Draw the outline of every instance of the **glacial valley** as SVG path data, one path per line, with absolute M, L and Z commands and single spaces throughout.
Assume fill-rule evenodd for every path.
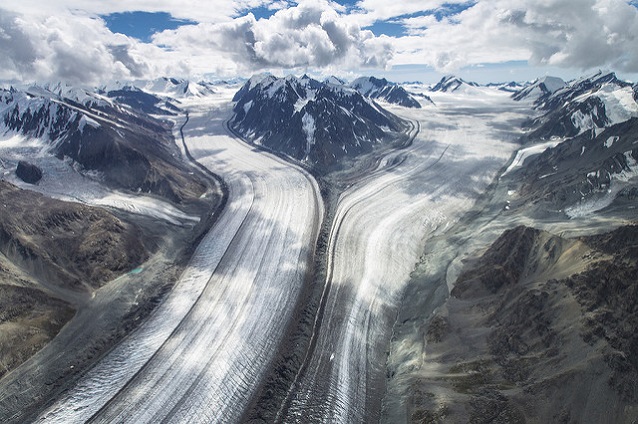
M 574 81 L 546 78 L 523 84 L 479 85 L 448 76 L 435 85 L 391 83 L 384 79 L 362 78 L 350 83 L 334 78 L 256 76 L 240 84 L 161 79 L 87 90 L 57 84 L 0 91 L 0 306 L 0 422 L 36 422 L 221 422 L 345 423 L 362 422 L 634 422 L 638 417 L 637 303 L 638 87 L 603 72 Z M 14 172 L 21 162 L 30 164 L 28 176 Z

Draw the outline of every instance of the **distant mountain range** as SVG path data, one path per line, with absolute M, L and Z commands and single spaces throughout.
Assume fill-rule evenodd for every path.
M 543 77 L 525 85 L 513 94 L 513 98 L 520 101 L 527 98 L 536 99 L 546 96 L 548 96 L 567 85 L 562 79 L 555 77 Z
M 108 184 L 130 190 L 155 193 L 178 203 L 190 192 L 198 190 L 185 175 L 185 171 L 175 158 L 179 154 L 175 149 L 171 125 L 163 118 L 178 115 L 182 99 L 214 95 L 217 84 L 172 78 L 160 78 L 151 81 L 118 82 L 90 90 L 59 83 L 0 89 L 0 132 L 11 132 L 44 142 L 49 153 L 62 159 L 68 157 L 87 171 L 97 171 Z M 400 85 L 372 77 L 360 78 L 350 84 L 336 77 L 329 78 L 322 82 L 309 78 L 262 76 L 248 80 L 235 97 L 235 113 L 228 126 L 247 140 L 321 168 L 333 167 L 343 158 L 370 152 L 375 146 L 393 142 L 402 137 L 409 124 L 383 108 L 380 103 L 397 105 L 410 108 L 421 108 L 421 102 L 431 103 L 427 96 L 421 96 L 419 101 Z
M 106 183 L 129 190 L 154 193 L 177 203 L 203 190 L 203 186 L 189 175 L 190 171 L 179 158 L 180 153 L 174 142 L 171 125 L 166 121 L 152 117 L 149 113 L 175 114 L 176 107 L 167 101 L 133 87 L 123 87 L 118 90 L 92 92 L 59 84 L 55 85 L 31 86 L 24 90 L 0 89 L 0 132 L 11 132 L 42 141 L 50 154 L 61 158 L 69 157 L 87 171 L 97 171 L 102 175 Z
M 171 128 L 167 121 L 153 117 L 179 114 L 181 100 L 189 97 L 214 95 L 216 84 L 204 82 L 195 83 L 173 78 L 161 78 L 134 84 L 117 83 L 92 91 L 61 84 L 34 85 L 23 89 L 0 89 L 0 132 L 14 132 L 45 141 L 52 155 L 70 158 L 85 169 L 100 172 L 107 183 L 127 189 L 155 193 L 177 202 L 198 189 L 177 160 Z M 384 108 L 382 104 L 392 104 L 409 108 L 436 107 L 425 94 L 411 94 L 403 86 L 373 77 L 362 77 L 348 83 L 334 76 L 320 82 L 307 76 L 279 78 L 272 76 L 257 76 L 247 81 L 237 92 L 229 127 L 246 140 L 321 169 L 331 169 L 346 158 L 353 158 L 400 139 L 410 124 Z M 638 86 L 619 80 L 614 73 L 600 72 L 592 76 L 568 82 L 550 76 L 524 84 L 514 83 L 491 84 L 486 87 L 513 93 L 513 100 L 531 102 L 538 114 L 524 124 L 527 129 L 523 140 L 552 140 L 546 153 L 530 159 L 534 174 L 542 169 L 556 177 L 544 180 L 576 181 L 573 186 L 539 188 L 540 182 L 529 183 L 530 190 L 551 191 L 555 198 L 573 199 L 606 190 L 613 176 L 627 172 L 636 157 L 632 136 L 638 117 Z M 428 90 L 434 93 L 477 93 L 481 86 L 454 76 L 446 76 Z M 580 174 L 570 177 L 545 168 L 549 164 L 571 163 L 563 172 Z
M 534 107 L 543 114 L 530 126 L 536 127 L 532 137 L 550 138 L 554 136 L 563 137 L 572 137 L 587 131 L 599 131 L 614 124 L 624 122 L 638 115 L 638 107 L 635 101 L 635 88 L 629 83 L 619 80 L 614 73 L 599 73 L 591 77 L 583 78 L 567 83 L 554 77 L 548 86 L 548 80 L 538 81 L 513 96 L 517 100 L 531 99 L 534 103 Z
M 158 97 L 176 99 L 192 97 L 200 97 L 209 95 L 215 92 L 215 84 L 205 81 L 195 82 L 179 78 L 174 78 L 163 77 L 152 80 L 141 80 L 129 82 L 116 82 L 99 88 L 98 91 L 104 93 L 128 89 L 129 90 L 133 89 L 150 93 Z
M 472 87 L 478 87 L 479 85 L 473 82 L 467 82 L 462 79 L 452 75 L 443 77 L 436 85 L 434 85 L 430 90 L 434 92 L 457 93 L 468 91 L 467 90 Z

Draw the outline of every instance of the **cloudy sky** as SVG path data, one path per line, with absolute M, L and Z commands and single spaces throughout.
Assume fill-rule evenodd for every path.
M 454 73 L 480 82 L 530 79 L 534 76 L 553 74 L 568 78 L 602 69 L 616 70 L 621 77 L 636 80 L 638 72 L 638 0 L 336 0 L 46 0 L 4 0 L 0 5 L 0 81 L 64 81 L 77 84 L 100 84 L 108 81 L 173 76 L 194 78 L 248 76 L 257 72 L 334 74 L 346 77 L 361 74 L 385 75 L 396 81 L 415 80 L 431 81 L 443 74 Z

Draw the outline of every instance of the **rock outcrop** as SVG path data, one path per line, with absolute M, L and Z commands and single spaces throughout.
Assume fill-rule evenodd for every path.
M 137 226 L 123 221 L 105 210 L 80 204 L 51 199 L 32 191 L 20 189 L 5 181 L 0 181 L 0 377 L 20 364 L 46 345 L 74 315 L 76 308 L 96 290 L 106 283 L 138 266 L 149 257 L 150 252 L 143 242 L 145 238 Z
M 32 164 L 25 161 L 19 161 L 16 170 L 16 175 L 25 182 L 31 184 L 35 184 L 41 180 L 43 175 L 42 170 L 37 166 Z
M 634 330 L 638 324 L 638 226 L 627 226 L 606 234 L 575 239 L 565 239 L 537 229 L 521 226 L 504 232 L 479 259 L 468 264 L 457 280 L 446 304 L 430 319 L 428 327 L 423 330 L 427 341 L 425 352 L 428 372 L 415 373 L 408 405 L 411 419 L 416 422 L 465 422 L 480 423 L 503 422 L 634 422 L 638 417 L 638 337 Z

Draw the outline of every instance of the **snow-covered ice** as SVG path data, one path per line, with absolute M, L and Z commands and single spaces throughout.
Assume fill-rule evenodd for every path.
M 259 152 L 226 134 L 222 123 L 229 117 L 231 91 L 222 90 L 205 98 L 194 97 L 184 102 L 190 113 L 190 120 L 184 131 L 189 152 L 203 164 L 223 177 L 229 188 L 229 200 L 219 220 L 198 247 L 187 269 L 168 298 L 144 324 L 105 358 L 66 395 L 40 417 L 40 422 L 83 422 L 90 418 L 98 421 L 152 423 L 165 420 L 180 422 L 233 422 L 238 420 L 255 387 L 254 383 L 265 372 L 290 317 L 305 278 L 305 270 L 315 243 L 323 211 L 317 185 L 307 173 L 284 162 L 275 156 Z
M 537 155 L 542 153 L 549 148 L 553 148 L 560 144 L 563 140 L 557 139 L 541 143 L 535 144 L 518 150 L 514 158 L 511 163 L 502 175 L 503 176 L 507 175 L 514 170 L 514 169 L 523 165 L 526 159 L 532 156 Z
M 315 132 L 316 130 L 315 121 L 312 115 L 305 113 L 302 118 L 302 128 L 306 136 L 306 154 L 308 154 L 314 143 Z
M 615 142 L 619 140 L 619 137 L 617 136 L 611 136 L 613 137 L 609 137 L 604 143 L 604 145 L 607 149 L 608 148 L 612 147 Z

